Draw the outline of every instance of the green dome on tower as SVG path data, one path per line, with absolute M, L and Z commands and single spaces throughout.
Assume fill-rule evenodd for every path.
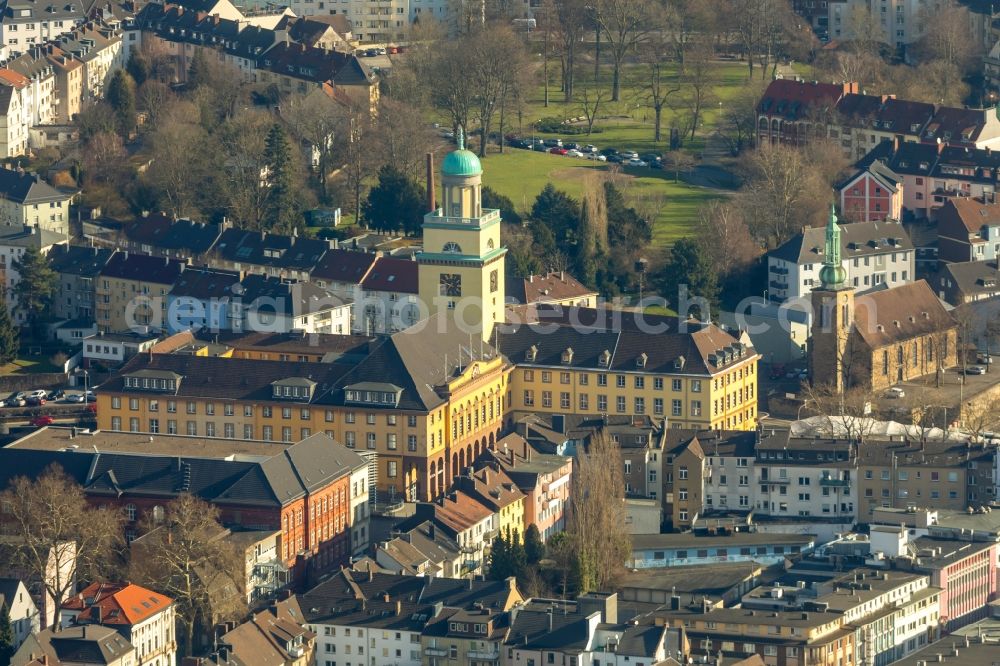
M 457 135 L 458 146 L 457 150 L 450 152 L 443 160 L 441 169 L 443 175 L 452 176 L 464 177 L 481 175 L 483 171 L 479 158 L 471 151 L 464 148 L 464 135 L 462 129 L 460 128 Z

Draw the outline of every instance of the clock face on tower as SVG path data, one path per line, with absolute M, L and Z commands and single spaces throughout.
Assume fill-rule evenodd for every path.
M 493 270 L 490 274 L 490 292 L 492 293 L 498 291 L 498 270 Z
M 445 296 L 461 296 L 462 284 L 461 275 L 457 274 L 441 274 L 439 282 L 439 294 Z

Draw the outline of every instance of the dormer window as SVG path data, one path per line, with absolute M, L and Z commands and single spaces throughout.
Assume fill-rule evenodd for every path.
M 598 361 L 600 367 L 609 367 L 610 363 L 611 356 L 610 351 L 606 349 L 600 355 Z
M 397 406 L 401 397 L 402 389 L 394 384 L 377 382 L 364 382 L 347 386 L 344 390 L 344 398 L 346 403 L 355 404 L 363 404 L 390 407 Z
M 686 364 L 686 360 L 684 356 L 678 356 L 674 362 L 674 368 L 678 370 L 683 370 Z
M 151 391 L 175 392 L 180 382 L 181 376 L 169 371 L 143 370 L 123 377 L 124 387 L 138 390 Z
M 526 361 L 531 363 L 535 362 L 537 357 L 538 349 L 536 345 L 532 345 L 526 352 Z
M 272 398 L 276 400 L 297 401 L 302 401 L 306 402 L 311 401 L 316 384 L 312 379 L 297 377 L 285 379 L 277 381 L 272 383 Z
M 636 360 L 636 367 L 641 368 L 645 368 L 648 360 L 648 357 L 646 353 L 641 353 Z
M 567 349 L 563 351 L 561 359 L 562 364 L 567 365 L 571 364 L 573 360 L 574 351 L 571 346 L 567 348 Z

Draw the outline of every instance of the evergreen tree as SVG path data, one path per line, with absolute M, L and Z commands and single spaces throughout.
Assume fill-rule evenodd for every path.
M 699 243 L 691 239 L 680 239 L 674 245 L 671 251 L 669 261 L 663 269 L 660 276 L 661 287 L 664 295 L 674 308 L 678 308 L 680 288 L 686 285 L 689 299 L 698 298 L 705 299 L 711 308 L 715 308 L 718 302 L 719 294 L 718 278 L 710 260 Z M 678 313 L 683 316 L 689 314 L 696 314 L 704 319 L 710 317 L 710 312 L 706 312 L 696 303 L 692 303 L 692 312 Z
M 395 232 L 401 229 L 408 235 L 417 234 L 421 228 L 424 210 L 423 190 L 402 172 L 392 165 L 385 165 L 379 171 L 378 184 L 370 190 L 364 206 L 364 216 L 370 227 L 380 231 Z
M 21 257 L 13 262 L 13 267 L 21 277 L 14 290 L 19 309 L 24 312 L 28 322 L 37 337 L 41 332 L 41 323 L 47 315 L 55 295 L 58 277 L 50 265 L 48 257 L 35 248 L 27 248 Z
M 191 90 L 195 90 L 200 87 L 208 84 L 210 79 L 209 64 L 204 55 L 204 50 L 199 48 L 195 52 L 188 70 L 187 85 Z
M 482 208 L 499 209 L 503 221 L 509 224 L 520 225 L 522 222 L 522 217 L 516 211 L 513 203 L 510 198 L 497 192 L 488 186 L 483 186 L 481 192 Z
M 488 578 L 492 580 L 503 580 L 510 576 L 511 567 L 511 563 L 507 540 L 503 534 L 498 534 L 493 540 L 489 556 Z
M 19 348 L 19 333 L 11 318 L 3 299 L 0 299 L 0 366 L 12 362 L 17 356 Z
M 8 606 L 5 602 L 4 604 L 0 604 L 0 665 L 4 665 L 8 664 L 15 651 L 13 628 L 10 618 Z
M 610 245 L 621 247 L 629 252 L 635 252 L 648 245 L 652 239 L 652 228 L 649 222 L 641 217 L 634 208 L 628 207 L 621 191 L 610 182 L 604 184 L 607 210 L 608 230 L 608 240 Z
M 514 530 L 508 530 L 507 537 L 508 558 L 510 565 L 510 576 L 514 576 L 521 577 L 527 567 L 527 561 L 525 548 L 518 532 L 515 528 Z
M 267 220 L 270 227 L 275 230 L 288 231 L 299 218 L 293 190 L 293 172 L 292 151 L 284 127 L 276 122 L 272 127 L 266 138 L 264 159 L 269 171 L 268 176 L 270 187 L 268 198 L 268 211 Z
M 106 96 L 106 100 L 114 111 L 117 131 L 123 138 L 127 138 L 135 127 L 136 105 L 135 82 L 127 72 L 119 69 L 115 71 L 109 83 Z
M 142 85 L 149 77 L 151 73 L 151 67 L 148 59 L 141 49 L 131 49 L 129 60 L 126 65 L 126 70 L 133 80 L 137 87 Z
M 537 563 L 544 557 L 545 551 L 545 546 L 541 538 L 540 532 L 535 524 L 531 524 L 525 531 L 524 536 L 524 548 L 526 561 L 529 565 L 533 565 Z
M 555 189 L 550 182 L 537 197 L 532 207 L 531 217 L 534 222 L 545 226 L 550 230 L 558 247 L 569 254 L 571 245 L 575 245 L 581 222 L 581 209 L 579 203 L 564 192 Z

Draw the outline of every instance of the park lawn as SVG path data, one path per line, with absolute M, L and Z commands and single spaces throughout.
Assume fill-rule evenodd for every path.
M 21 357 L 10 363 L 0 366 L 0 375 L 18 374 L 41 373 L 60 372 L 61 368 L 54 366 L 49 359 L 38 356 L 32 356 L 28 357 Z
M 483 184 L 510 198 L 518 210 L 525 213 L 530 210 L 534 200 L 547 183 L 551 182 L 555 187 L 578 199 L 583 195 L 584 177 L 593 169 L 606 169 L 608 165 L 580 159 L 522 150 L 514 149 L 504 154 L 491 154 L 483 162 Z M 708 201 L 725 195 L 709 189 L 691 186 L 682 182 L 674 183 L 672 177 L 663 172 L 642 168 L 625 168 L 624 172 L 628 177 L 621 186 L 626 198 L 650 192 L 663 193 L 665 203 L 654 222 L 653 250 L 663 251 L 679 238 L 693 235 L 698 218 L 698 209 Z

